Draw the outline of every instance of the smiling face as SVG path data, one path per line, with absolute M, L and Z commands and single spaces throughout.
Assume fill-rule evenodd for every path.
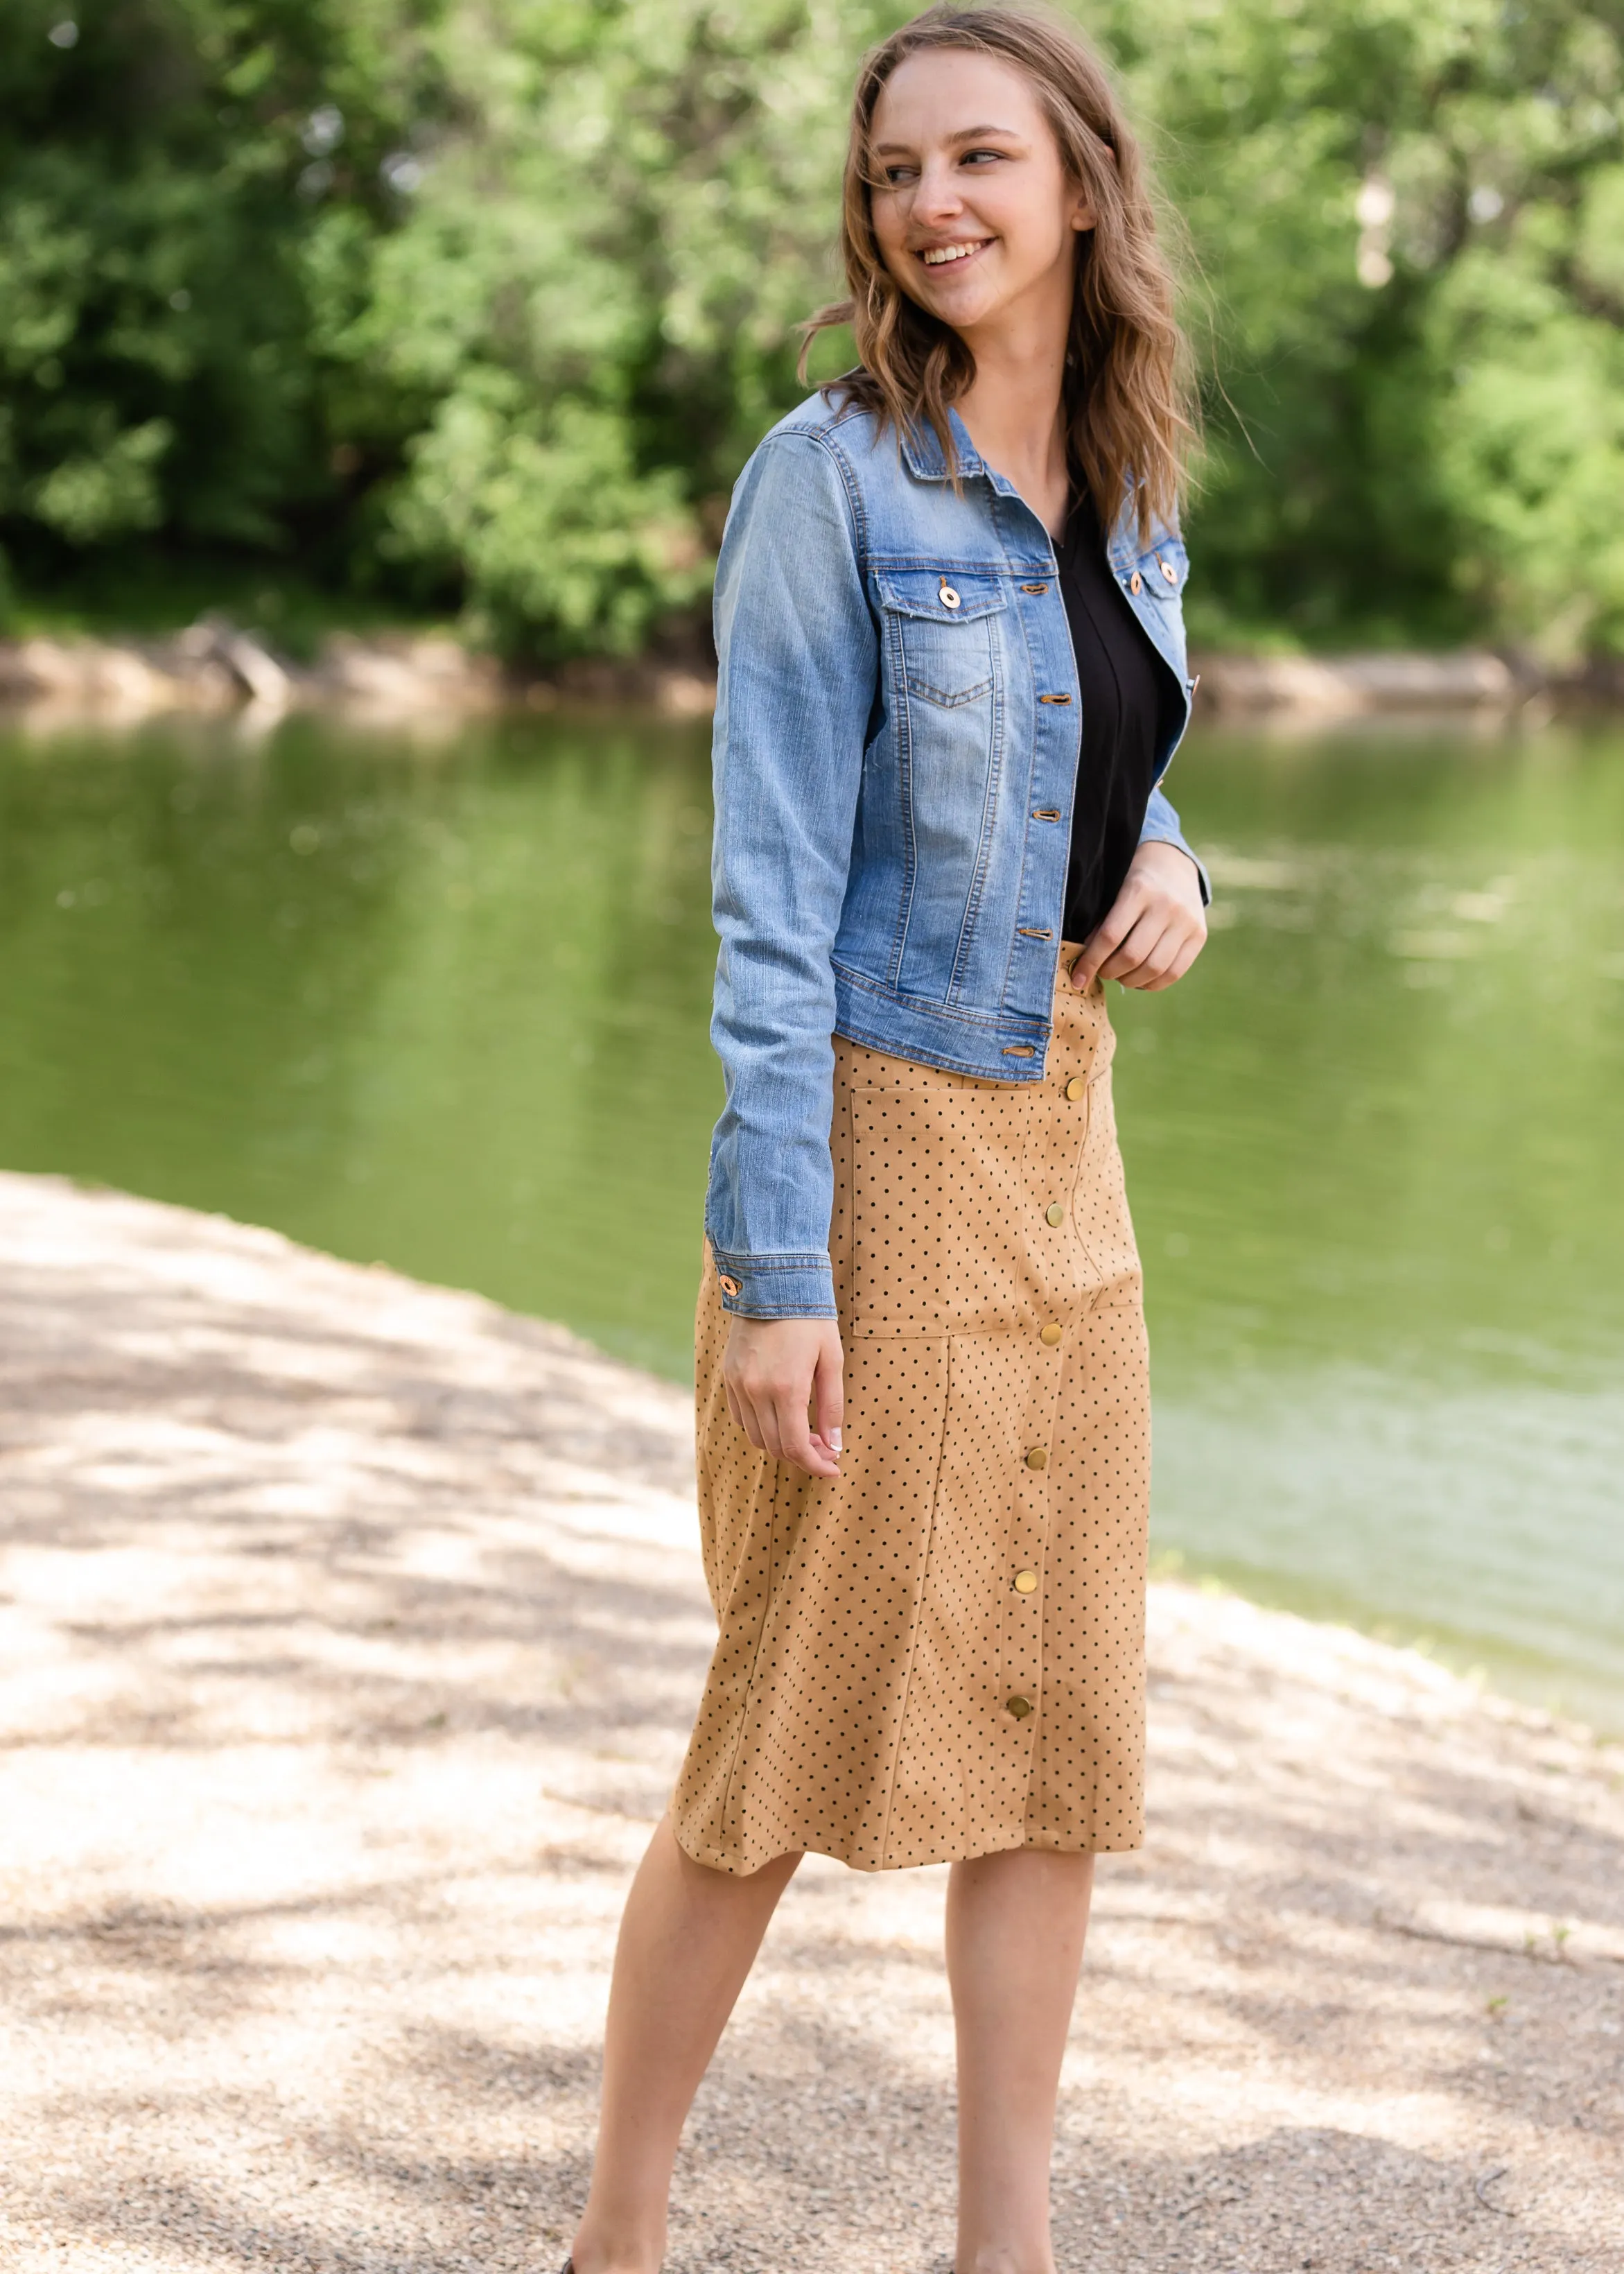
M 966 338 L 1035 315 L 1070 319 L 1077 234 L 1095 225 L 1085 192 L 1066 173 L 1060 150 L 1032 86 L 1021 71 L 970 49 L 922 49 L 904 60 L 885 83 L 873 115 L 871 143 L 876 184 L 870 192 L 873 226 L 884 267 L 908 297 Z

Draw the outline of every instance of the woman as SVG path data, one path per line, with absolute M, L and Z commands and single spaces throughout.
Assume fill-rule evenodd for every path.
M 718 570 L 715 907 L 721 942 L 713 1031 L 728 1088 L 712 1150 L 697 1346 L 700 1511 L 720 1636 L 680 1781 L 628 1897 L 610 1998 L 600 2139 L 575 2274 L 655 2274 L 680 2128 L 779 1895 L 808 1848 L 867 1870 L 950 1861 L 946 1945 L 959 2053 L 959 2273 L 1050 2274 L 1047 2183 L 1058 2077 L 1084 1941 L 1094 1854 L 1140 1842 L 1147 1404 L 1139 1276 L 1111 1119 L 1104 977 L 1158 990 L 1187 971 L 1205 939 L 1205 879 L 1156 784 L 1188 719 L 1177 506 L 1184 442 L 1179 339 L 1138 154 L 1100 65 L 1067 27 L 1020 10 L 931 8 L 868 57 L 856 96 L 843 226 L 851 299 L 810 324 L 853 323 L 862 362 L 769 434 L 737 486 Z

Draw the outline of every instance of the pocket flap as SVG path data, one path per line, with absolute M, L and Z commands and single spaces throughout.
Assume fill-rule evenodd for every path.
M 1189 574 L 1189 555 L 1181 540 L 1165 538 L 1161 544 L 1139 555 L 1124 577 L 1124 582 L 1136 571 L 1141 579 L 1142 588 L 1154 599 L 1168 600 L 1180 599 Z
M 951 568 L 877 568 L 874 571 L 882 606 L 893 613 L 944 624 L 970 621 L 1003 610 L 1007 605 L 1001 578 L 985 573 Z

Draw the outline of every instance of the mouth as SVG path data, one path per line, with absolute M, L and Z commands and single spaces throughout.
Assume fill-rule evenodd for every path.
M 916 256 L 928 267 L 936 267 L 961 263 L 976 256 L 991 242 L 990 237 L 924 247 Z

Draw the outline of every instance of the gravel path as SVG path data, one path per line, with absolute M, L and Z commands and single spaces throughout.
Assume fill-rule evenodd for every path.
M 0 1177 L 0 2268 L 40 2270 L 326 2269 L 347 2274 L 551 2273 L 584 2182 L 605 1974 L 622 1891 L 678 1761 L 712 1631 L 693 1546 L 686 1400 L 545 1326 L 219 1220 L 36 1178 Z M 1065 2274 L 1624 2270 L 1624 1754 L 1462 1684 L 1418 1657 L 1198 1590 L 1153 1590 L 1151 1839 L 1139 1856 L 1107 1859 L 1065 2078 L 1055 2201 Z M 671 2270 L 941 2274 L 951 2237 L 951 2036 L 938 1952 L 943 1872 L 861 1877 L 813 1858 L 793 1885 L 691 2123 L 679 2174 Z

